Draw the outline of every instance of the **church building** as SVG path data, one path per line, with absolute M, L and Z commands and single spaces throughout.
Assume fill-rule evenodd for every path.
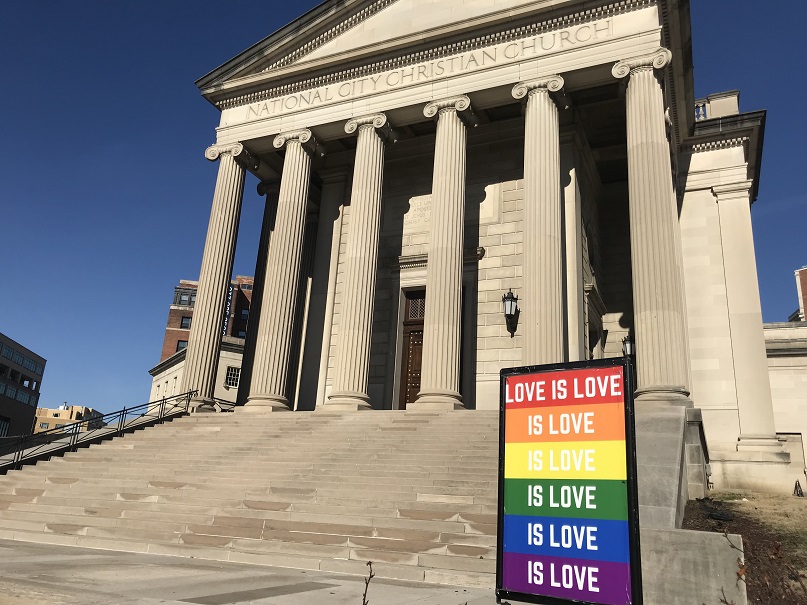
M 636 408 L 680 420 L 682 456 L 697 445 L 712 485 L 785 490 L 804 477 L 803 452 L 777 434 L 760 303 L 750 212 L 759 188 L 765 111 L 741 112 L 737 91 L 695 100 L 689 3 L 675 0 L 328 0 L 197 81 L 203 96 L 222 112 L 206 155 L 218 170 L 187 350 L 182 351 L 181 391 L 198 390 L 196 406 L 213 406 L 221 376 L 222 324 L 231 280 L 246 173 L 257 176 L 265 210 L 237 394 L 238 413 L 409 410 L 461 413 L 498 409 L 501 368 L 621 356 L 626 338 L 633 342 L 638 366 Z M 518 311 L 505 318 L 502 301 L 513 293 Z

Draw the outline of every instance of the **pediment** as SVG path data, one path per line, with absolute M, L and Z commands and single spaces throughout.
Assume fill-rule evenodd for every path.
M 338 35 L 323 37 L 319 44 L 313 45 L 307 52 L 301 53 L 294 59 L 294 63 L 304 63 L 357 52 L 364 48 L 375 48 L 399 39 L 415 39 L 431 31 L 447 28 L 453 28 L 476 17 L 506 12 L 512 9 L 534 3 L 527 0 L 382 0 L 374 4 L 375 11 L 364 19 L 357 21 Z
M 482 28 L 492 23 L 507 23 L 517 17 L 561 4 L 573 4 L 582 0 L 341 0 L 327 0 L 309 13 L 275 33 L 199 80 L 196 84 L 204 90 L 220 89 L 238 81 L 253 80 L 258 77 L 304 70 L 314 67 L 325 69 L 330 65 L 339 66 L 342 61 L 372 61 L 382 52 L 401 52 L 422 44 L 435 44 L 445 37 L 461 35 L 463 31 Z

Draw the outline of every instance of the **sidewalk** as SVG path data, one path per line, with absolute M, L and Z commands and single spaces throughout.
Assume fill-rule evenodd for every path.
M 0 605 L 251 605 L 362 605 L 363 577 L 310 571 L 256 566 L 192 559 L 85 549 L 0 540 Z M 495 604 L 495 591 L 377 579 L 371 581 L 367 597 L 370 605 L 490 605 Z

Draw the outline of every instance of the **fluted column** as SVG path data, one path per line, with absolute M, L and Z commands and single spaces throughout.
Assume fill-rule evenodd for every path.
M 431 208 L 431 227 L 429 238 L 421 386 L 421 390 L 414 404 L 410 404 L 409 409 L 457 409 L 463 407 L 459 391 L 463 262 L 467 124 L 476 122 L 467 95 L 429 103 L 424 110 L 426 117 L 437 117 L 437 126 Z
M 273 142 L 276 149 L 285 147 L 286 151 L 279 193 L 275 228 L 268 254 L 256 346 L 249 397 L 244 411 L 288 411 L 287 385 L 289 372 L 290 350 L 293 335 L 294 301 L 299 281 L 311 169 L 311 157 L 316 147 L 316 141 L 308 129 L 278 135 Z
M 237 405 L 244 405 L 249 398 L 251 381 L 257 343 L 268 254 L 272 233 L 274 229 L 277 211 L 277 202 L 279 191 L 279 181 L 260 182 L 257 188 L 258 195 L 265 196 L 265 204 L 254 277 L 254 284 L 249 313 L 237 399 Z
M 749 191 L 753 183 L 747 181 L 738 183 L 715 186 L 712 190 L 717 200 L 721 240 L 724 252 L 724 270 L 735 379 L 740 426 L 738 449 L 751 448 L 772 448 L 776 451 L 782 450 L 782 444 L 777 440 L 775 425 L 756 265 L 750 209 L 751 204 Z
M 513 88 L 512 95 L 518 99 L 526 98 L 525 127 L 524 194 L 523 292 L 519 322 L 524 340 L 522 361 L 524 365 L 557 363 L 565 361 L 565 326 L 563 220 L 560 167 L 559 116 L 554 95 L 562 90 L 564 83 L 563 77 L 555 75 L 529 82 L 520 83 Z
M 615 77 L 628 79 L 626 94 L 629 202 L 634 310 L 637 358 L 637 398 L 641 401 L 661 401 L 689 406 L 686 329 L 681 274 L 681 260 L 677 245 L 678 214 L 674 196 L 670 195 L 672 172 L 665 120 L 665 105 L 661 82 L 657 71 L 662 69 L 671 61 L 671 52 L 662 48 L 653 54 L 617 63 L 612 70 Z
M 201 266 L 196 299 L 183 372 L 183 392 L 194 390 L 198 392 L 192 403 L 196 407 L 213 404 L 214 391 L 227 295 L 232 273 L 242 201 L 246 167 L 256 168 L 259 162 L 239 143 L 227 146 L 210 146 L 204 154 L 209 161 L 219 160 L 219 168 Z
M 367 393 L 379 239 L 385 141 L 390 131 L 385 114 L 377 114 L 349 120 L 344 128 L 347 133 L 358 133 L 351 198 L 351 210 L 345 262 L 345 269 L 342 304 L 337 346 L 333 388 L 326 405 L 323 409 L 341 409 L 348 410 L 371 409 Z

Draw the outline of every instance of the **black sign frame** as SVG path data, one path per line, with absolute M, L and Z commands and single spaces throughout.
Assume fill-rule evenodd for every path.
M 506 438 L 505 415 L 506 408 L 505 384 L 508 377 L 527 374 L 569 370 L 580 370 L 619 367 L 623 368 L 625 422 L 628 522 L 632 605 L 643 605 L 640 534 L 636 453 L 635 415 L 634 394 L 636 386 L 635 358 L 631 355 L 622 357 L 576 362 L 518 367 L 503 369 L 500 373 L 499 452 L 497 543 L 496 590 L 496 602 L 517 601 L 539 605 L 604 605 L 600 603 L 517 592 L 503 589 L 504 502 L 505 490 L 505 448 Z

